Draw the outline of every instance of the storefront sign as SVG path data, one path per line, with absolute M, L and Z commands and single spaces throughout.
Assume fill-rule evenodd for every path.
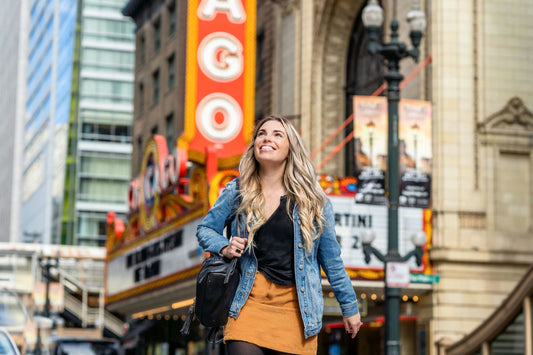
M 207 147 L 217 149 L 218 167 L 229 168 L 237 165 L 242 154 L 251 140 L 254 118 L 255 28 L 255 18 L 256 4 L 255 0 L 188 0 L 187 45 L 187 70 L 185 104 L 185 132 L 178 142 L 179 147 L 188 151 L 190 160 L 202 164 L 206 163 L 206 151 Z
M 196 219 L 178 228 L 172 229 L 167 233 L 131 248 L 109 260 L 106 284 L 107 296 L 112 297 L 117 294 L 128 291 L 134 293 L 138 287 L 146 285 L 197 265 L 201 262 L 202 256 L 197 252 L 198 246 L 195 236 L 197 226 L 201 219 Z
M 383 270 L 385 265 L 373 255 L 369 264 L 365 262 L 362 248 L 361 235 L 365 229 L 373 230 L 376 237 L 372 244 L 377 249 L 383 254 L 387 253 L 388 242 L 387 227 L 388 223 L 386 206 L 356 204 L 352 197 L 330 196 L 335 215 L 335 227 L 341 248 L 341 255 L 347 269 L 355 269 Z M 420 231 L 426 232 L 429 244 L 431 240 L 431 225 L 423 209 L 401 207 L 399 211 L 399 255 L 404 255 L 414 248 L 411 238 L 416 233 Z M 414 257 L 407 262 L 411 272 L 427 272 L 427 254 L 423 259 L 423 266 L 417 266 Z

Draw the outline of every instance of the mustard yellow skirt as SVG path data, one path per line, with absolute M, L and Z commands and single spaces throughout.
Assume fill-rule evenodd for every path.
M 305 340 L 303 322 L 299 311 L 296 286 L 281 286 L 269 281 L 262 273 L 257 272 L 254 284 L 248 299 L 236 320 L 230 316 L 228 322 L 224 329 L 224 341 L 235 340 L 249 342 L 265 348 L 287 353 L 307 355 L 315 355 L 317 351 L 317 335 Z

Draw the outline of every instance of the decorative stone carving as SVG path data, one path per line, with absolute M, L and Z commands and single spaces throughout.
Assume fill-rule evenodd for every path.
M 512 97 L 503 109 L 488 117 L 485 121 L 478 124 L 478 129 L 480 133 L 498 133 L 494 131 L 506 131 L 510 130 L 517 131 L 530 131 L 530 134 L 533 134 L 533 113 L 527 108 L 519 97 Z

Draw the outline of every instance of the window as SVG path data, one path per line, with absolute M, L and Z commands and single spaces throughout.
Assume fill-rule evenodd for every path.
M 519 314 L 515 317 L 513 321 L 509 323 L 505 329 L 494 339 L 490 345 L 492 355 L 522 354 L 525 354 L 525 319 L 523 310 L 521 310 Z
M 168 151 L 171 154 L 173 152 L 176 142 L 174 142 L 174 115 L 175 114 L 171 113 L 170 114 L 166 116 L 166 139 L 167 143 Z
M 130 179 L 130 161 L 127 157 L 116 155 L 117 154 L 108 156 L 98 153 L 84 153 L 80 158 L 80 171 L 83 176 L 88 176 L 111 177 L 119 179 Z
M 263 81 L 264 77 L 264 64 L 263 59 L 264 37 L 264 32 L 262 32 L 257 35 L 256 42 L 256 83 L 260 83 Z
M 159 18 L 156 22 L 155 20 L 153 27 L 154 27 L 154 51 L 155 53 L 159 52 L 159 51 L 161 47 L 161 24 Z
M 169 22 L 168 33 L 169 37 L 173 35 L 175 33 L 176 27 L 176 11 L 175 4 L 176 3 L 172 2 L 169 7 L 168 12 L 169 19 L 168 24 Z
M 101 177 L 103 178 L 95 177 L 82 177 L 80 180 L 80 187 L 78 195 L 78 198 L 83 201 L 110 203 L 123 203 L 127 194 L 127 184 L 125 180 L 117 180 L 113 178 Z
M 90 100 L 91 102 L 98 103 L 114 104 L 115 103 L 131 103 L 132 91 L 132 83 L 130 82 L 114 80 L 86 78 L 81 80 L 81 95 L 82 99 Z
M 137 139 L 137 162 L 138 164 L 137 168 L 137 172 L 139 172 L 140 171 L 143 157 L 143 145 L 142 138 L 140 135 Z
M 175 66 L 174 61 L 175 63 L 174 56 L 175 55 L 171 55 L 167 60 L 168 72 L 168 90 L 170 90 L 174 87 L 175 79 Z
M 153 91 L 152 104 L 154 105 L 158 103 L 159 99 L 159 90 L 160 86 L 159 79 L 159 69 L 152 74 L 153 87 Z
M 138 99 L 139 105 L 139 113 L 142 113 L 144 110 L 144 87 L 143 83 L 140 83 L 139 86 L 139 101 Z
M 156 125 L 152 127 L 151 132 L 152 135 L 156 135 L 158 132 L 158 126 Z
M 145 64 L 146 52 L 146 44 L 144 35 L 143 35 L 140 40 L 140 62 L 141 64 Z
M 93 141 L 114 142 L 129 143 L 131 140 L 131 130 L 130 126 L 126 125 L 113 125 L 100 123 L 86 122 L 82 122 L 82 129 L 81 138 L 86 141 Z

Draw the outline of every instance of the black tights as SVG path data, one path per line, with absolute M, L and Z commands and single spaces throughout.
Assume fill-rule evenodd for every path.
M 230 341 L 226 342 L 229 355 L 290 355 L 290 354 L 266 348 L 260 347 L 254 344 L 242 341 Z

